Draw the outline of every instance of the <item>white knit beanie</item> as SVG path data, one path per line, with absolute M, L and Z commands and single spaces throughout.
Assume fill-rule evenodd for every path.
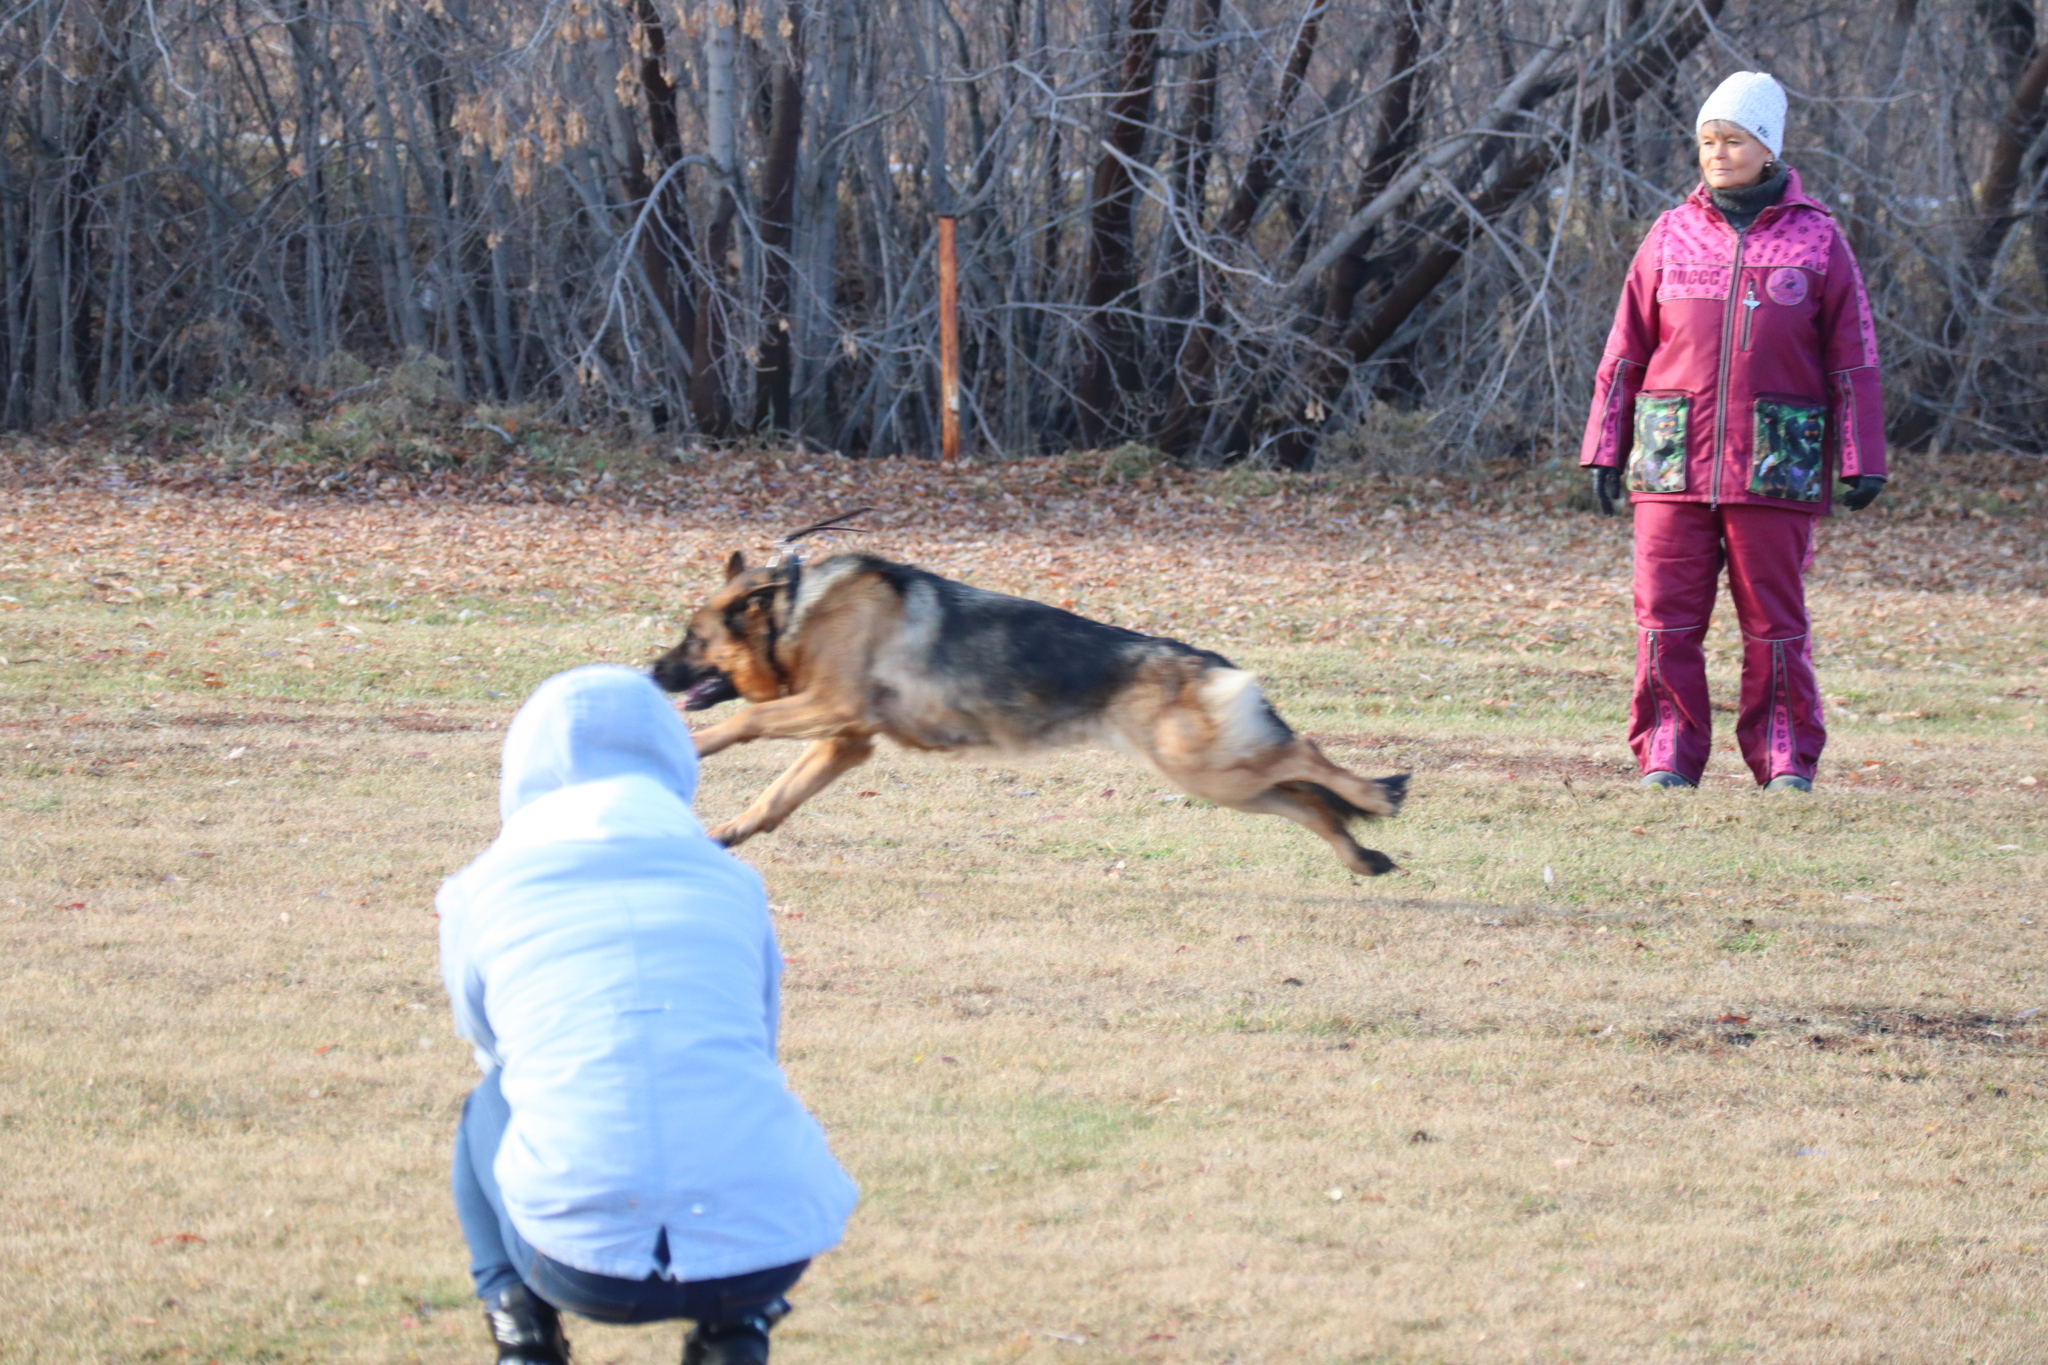
M 1788 98 L 1782 86 L 1769 74 L 1757 72 L 1737 72 L 1722 82 L 1700 108 L 1695 126 L 1696 132 L 1711 121 L 1724 120 L 1736 124 L 1754 134 L 1776 158 L 1783 144 Z

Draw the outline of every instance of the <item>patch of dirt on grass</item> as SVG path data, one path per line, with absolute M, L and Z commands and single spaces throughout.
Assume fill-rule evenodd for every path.
M 1672 1021 L 1642 1031 L 1639 1036 L 1654 1047 L 1697 1050 L 1719 1046 L 1750 1046 L 1766 1039 L 1781 1046 L 1803 1044 L 1817 1051 L 1843 1051 L 1874 1054 L 1895 1043 L 1943 1045 L 1945 1051 L 1975 1051 L 1999 1054 L 2048 1054 L 2048 1030 L 2032 1026 L 2030 1020 L 1979 1013 L 1931 1014 L 1894 1009 L 1833 1009 L 1804 1010 L 1796 1013 L 1775 1009 L 1740 1015 Z
M 1897 1038 L 1954 1043 L 1997 1050 L 2025 1050 L 2048 1051 L 2048 1031 L 2033 1025 L 2031 1021 L 1978 1013 L 1930 1014 L 1892 1010 L 1876 1010 L 1844 1016 L 1858 1034 L 1866 1037 Z
M 1521 746 L 1516 753 L 1446 744 L 1441 738 L 1409 734 L 1336 733 L 1314 732 L 1307 736 L 1332 755 L 1347 751 L 1373 755 L 1376 763 L 1401 762 L 1439 772 L 1469 767 L 1501 773 L 1513 779 L 1523 775 L 1610 783 L 1618 771 L 1634 772 L 1634 766 L 1614 760 L 1604 761 Z
M 295 713 L 269 711 L 231 712 L 187 712 L 125 719 L 88 716 L 66 719 L 64 728 L 75 731 L 175 727 L 210 729 L 323 726 L 419 733 L 450 733 L 498 727 L 499 722 L 479 720 L 463 721 L 403 713 L 347 712 L 321 709 Z

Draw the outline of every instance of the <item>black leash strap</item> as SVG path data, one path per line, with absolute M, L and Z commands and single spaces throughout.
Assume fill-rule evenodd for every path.
M 846 522 L 874 511 L 874 507 L 861 507 L 846 511 L 801 529 L 784 534 L 780 539 L 779 544 L 786 546 L 811 535 L 828 530 L 850 533 L 869 533 L 868 528 L 845 526 Z

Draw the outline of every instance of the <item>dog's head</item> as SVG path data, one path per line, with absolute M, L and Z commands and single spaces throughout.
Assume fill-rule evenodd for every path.
M 788 625 L 797 581 L 792 567 L 770 566 L 749 569 L 739 551 L 727 560 L 725 584 L 693 614 L 683 639 L 653 664 L 652 677 L 666 691 L 683 693 L 685 710 L 703 710 L 739 696 L 759 703 L 785 694 L 786 676 L 773 651 L 775 640 Z

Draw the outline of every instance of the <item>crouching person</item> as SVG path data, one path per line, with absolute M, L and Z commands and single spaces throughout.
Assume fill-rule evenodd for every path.
M 593 665 L 550 678 L 516 715 L 505 740 L 500 799 L 503 829 L 490 850 L 445 883 L 438 897 L 443 972 L 459 1033 L 474 1045 L 484 1078 L 465 1104 L 453 1159 L 454 1200 L 501 1363 L 564 1365 L 570 1355 L 558 1309 L 614 1324 L 689 1319 L 684 1365 L 760 1365 L 768 1359 L 768 1334 L 810 1258 L 838 1243 L 857 1191 L 830 1154 L 822 1130 L 787 1088 L 776 1058 L 780 961 L 759 876 L 705 836 L 691 810 L 698 768 L 688 731 L 652 681 L 626 668 Z

